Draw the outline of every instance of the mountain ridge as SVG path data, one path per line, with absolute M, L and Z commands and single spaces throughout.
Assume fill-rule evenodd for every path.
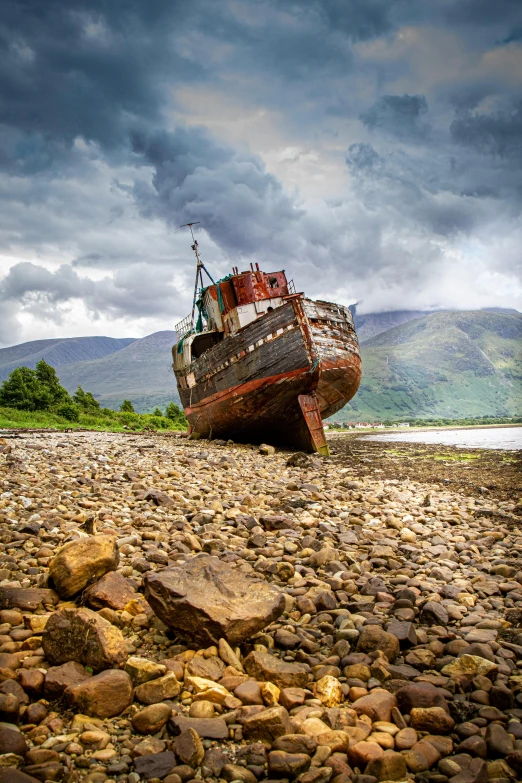
M 397 311 L 359 315 L 355 312 L 355 321 L 366 319 L 359 330 L 364 376 L 358 394 L 345 408 L 332 418 L 337 421 L 359 421 L 441 416 L 455 418 L 473 415 L 520 415 L 522 406 L 522 313 L 498 307 L 472 311 Z M 79 384 L 93 393 L 103 406 L 117 409 L 124 399 L 131 399 L 137 411 L 146 412 L 179 400 L 172 368 L 171 348 L 176 341 L 175 331 L 165 330 L 140 338 L 71 338 L 35 341 L 0 350 L 0 381 L 16 366 L 29 363 L 23 358 L 29 356 L 34 363 L 37 355 L 57 367 L 62 384 L 73 394 Z M 89 352 L 89 359 L 66 361 L 70 356 L 75 360 L 79 349 Z M 51 362 L 53 349 L 62 363 Z M 91 340 L 96 343 L 90 347 L 76 344 Z
M 54 338 L 27 342 L 0 349 L 0 381 L 4 380 L 15 368 L 23 365 L 33 369 L 41 358 L 54 367 L 58 368 L 76 361 L 86 361 L 101 358 L 116 352 L 134 342 L 136 338 L 113 338 L 101 336 L 91 336 L 93 337 L 63 338 Z

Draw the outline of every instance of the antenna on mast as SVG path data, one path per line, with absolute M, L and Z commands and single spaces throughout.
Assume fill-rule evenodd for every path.
M 191 317 L 191 330 L 193 329 L 196 304 L 198 296 L 198 292 L 204 288 L 203 281 L 203 270 L 214 285 L 215 282 L 203 263 L 199 254 L 199 246 L 197 240 L 195 239 L 192 227 L 200 223 L 200 221 L 195 221 L 179 226 L 182 227 L 189 227 L 193 242 L 191 247 L 195 254 L 197 262 L 196 275 L 194 289 L 193 303 Z

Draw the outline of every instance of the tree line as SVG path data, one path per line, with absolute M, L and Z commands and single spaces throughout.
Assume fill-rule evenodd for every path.
M 101 406 L 92 393 L 79 386 L 76 392 L 72 395 L 62 386 L 55 369 L 42 358 L 33 369 L 24 366 L 14 369 L 0 387 L 0 406 L 7 408 L 31 412 L 45 412 L 54 414 L 72 422 L 79 422 L 81 414 L 87 414 L 91 416 L 114 416 L 116 411 Z M 184 427 L 187 422 L 183 411 L 171 401 L 166 407 L 165 414 L 157 407 L 152 414 L 151 424 L 159 428 L 170 428 L 170 425 Z M 131 400 L 123 400 L 119 410 L 131 424 L 133 416 L 138 417 Z

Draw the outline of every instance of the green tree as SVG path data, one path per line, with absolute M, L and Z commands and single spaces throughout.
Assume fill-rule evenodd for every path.
M 91 392 L 85 392 L 80 385 L 73 397 L 74 402 L 83 410 L 89 412 L 93 412 L 100 411 L 101 409 L 100 403 L 96 400 Z
M 131 401 L 129 400 L 124 400 L 121 405 L 120 408 L 120 412 L 125 413 L 135 413 L 134 408 Z
M 163 414 L 161 410 L 157 407 L 156 407 L 153 412 L 152 415 L 155 417 L 163 417 Z
M 52 399 L 47 389 L 43 388 L 38 379 L 34 370 L 28 368 L 23 366 L 15 369 L 3 383 L 0 389 L 0 405 L 8 407 L 31 411 L 46 409 L 50 407 Z
M 29 411 L 54 409 L 60 405 L 72 402 L 68 393 L 61 385 L 58 377 L 54 368 L 41 359 L 37 364 L 35 370 L 23 366 L 15 369 L 1 386 L 0 391 L 0 404 L 5 406 Z
M 54 405 L 67 402 L 71 402 L 71 398 L 66 390 L 61 384 L 54 368 L 42 359 L 36 364 L 35 373 L 37 379 L 42 386 L 46 389 L 52 400 L 51 405 Z
M 184 417 L 184 414 L 179 407 L 179 406 L 172 402 L 170 402 L 166 407 L 165 416 L 169 419 L 176 421 Z

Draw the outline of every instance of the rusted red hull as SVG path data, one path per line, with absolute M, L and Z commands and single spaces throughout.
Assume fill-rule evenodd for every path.
M 330 303 L 313 302 L 297 296 L 207 351 L 186 370 L 176 372 L 180 397 L 192 430 L 205 437 L 233 439 L 240 442 L 264 442 L 305 451 L 328 453 L 321 419 L 330 416 L 342 408 L 356 393 L 361 379 L 361 364 L 357 340 L 349 311 Z

